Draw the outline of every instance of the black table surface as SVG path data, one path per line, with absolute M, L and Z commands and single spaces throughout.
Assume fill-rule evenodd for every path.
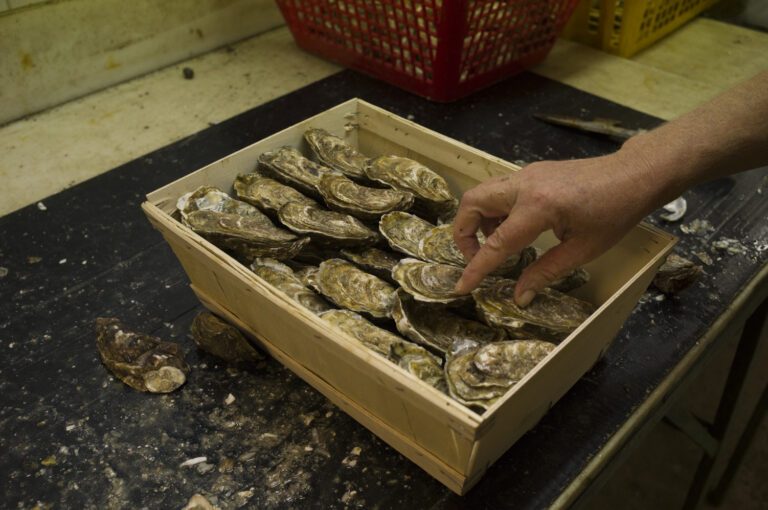
M 768 236 L 768 171 L 761 169 L 702 185 L 686 193 L 689 209 L 682 223 L 708 219 L 715 231 L 685 235 L 678 224 L 649 219 L 680 237 L 679 253 L 706 252 L 713 259 L 699 282 L 676 297 L 663 299 L 650 289 L 617 336 L 607 355 L 562 398 L 538 425 L 501 457 L 467 496 L 459 498 L 325 399 L 271 358 L 253 371 L 236 370 L 197 350 L 187 337 L 190 321 L 201 309 L 179 264 L 159 234 L 152 229 L 139 208 L 145 194 L 208 163 L 352 97 L 360 97 L 435 130 L 513 162 L 593 156 L 616 150 L 615 143 L 532 120 L 533 112 L 616 118 L 629 126 L 650 128 L 659 120 L 533 74 L 520 75 L 454 104 L 434 104 L 347 70 L 258 107 L 44 200 L 46 211 L 32 205 L 0 219 L 0 265 L 9 271 L 0 281 L 0 482 L 4 507 L 121 508 L 181 508 L 192 495 L 200 492 L 222 508 L 355 508 L 543 508 L 563 491 L 766 263 Z M 138 393 L 115 380 L 101 364 L 95 347 L 94 318 L 115 315 L 131 328 L 181 342 L 193 369 L 185 386 L 165 396 Z M 741 240 L 744 253 L 730 253 L 711 247 L 720 237 Z M 203 456 L 208 460 L 190 467 L 179 467 L 183 461 Z M 224 401 L 230 393 L 236 400 L 227 406 Z

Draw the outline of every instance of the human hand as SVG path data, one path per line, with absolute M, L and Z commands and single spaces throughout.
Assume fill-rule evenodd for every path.
M 621 151 L 607 156 L 578 160 L 537 162 L 511 174 L 494 178 L 464 193 L 454 223 L 454 240 L 469 262 L 455 289 L 459 293 L 468 293 L 476 287 L 484 277 L 510 256 L 528 246 L 543 232 L 551 229 L 561 242 L 524 270 L 516 284 L 515 299 L 519 306 L 527 306 L 541 289 L 608 250 L 648 213 L 653 210 L 660 199 L 659 183 L 653 183 L 642 160 L 628 157 Z M 476 236 L 478 228 L 486 235 L 487 239 L 481 248 Z

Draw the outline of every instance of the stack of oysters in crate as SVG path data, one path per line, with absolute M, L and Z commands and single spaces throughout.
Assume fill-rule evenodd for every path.
M 286 294 L 291 299 L 413 375 L 478 412 L 491 406 L 543 359 L 593 312 L 594 306 L 565 293 L 587 282 L 589 275 L 580 268 L 541 293 L 524 309 L 516 306 L 513 297 L 516 277 L 539 255 L 533 246 L 510 258 L 470 295 L 457 295 L 453 289 L 467 262 L 453 241 L 451 221 L 459 202 L 441 176 L 413 159 L 397 156 L 367 157 L 338 137 L 320 129 L 309 129 L 304 137 L 312 153 L 311 160 L 295 148 L 285 147 L 261 154 L 255 171 L 237 176 L 233 186 L 235 198 L 217 188 L 204 186 L 179 198 L 177 206 L 183 223 L 251 268 L 258 277 Z

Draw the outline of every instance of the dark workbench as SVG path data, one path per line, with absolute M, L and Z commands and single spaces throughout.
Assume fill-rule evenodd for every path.
M 702 235 L 681 233 L 679 226 L 651 220 L 682 238 L 678 253 L 707 252 L 714 260 L 698 283 L 675 298 L 660 299 L 650 290 L 627 322 L 607 354 L 537 425 L 505 454 L 467 496 L 460 499 L 339 410 L 272 359 L 253 372 L 236 371 L 197 351 L 186 337 L 191 318 L 201 309 L 181 268 L 159 234 L 152 229 L 138 208 L 146 193 L 257 140 L 356 95 L 435 130 L 510 161 L 569 158 L 599 155 L 616 149 L 612 142 L 535 122 L 530 113 L 543 112 L 617 118 L 634 127 L 653 127 L 656 119 L 534 75 L 524 74 L 455 104 L 433 104 L 351 72 L 343 72 L 250 111 L 44 200 L 47 211 L 32 205 L 0 219 L 0 264 L 9 271 L 0 281 L 0 483 L 3 507 L 120 508 L 181 508 L 194 493 L 202 493 L 222 508 L 358 507 L 363 508 L 542 508 L 554 502 L 569 485 L 576 497 L 587 484 L 574 480 L 681 362 L 740 293 L 766 267 L 768 236 L 768 171 L 762 169 L 703 185 L 685 194 L 690 207 L 682 224 L 697 218 L 710 220 L 716 231 Z M 95 346 L 94 318 L 115 315 L 131 328 L 182 342 L 192 369 L 187 385 L 167 396 L 141 394 L 115 380 L 100 363 Z M 722 237 L 740 239 L 747 249 L 743 255 L 714 250 L 709 243 Z M 191 467 L 178 467 L 184 460 L 206 455 L 208 461 Z M 223 402 L 230 392 L 237 399 L 229 406 Z

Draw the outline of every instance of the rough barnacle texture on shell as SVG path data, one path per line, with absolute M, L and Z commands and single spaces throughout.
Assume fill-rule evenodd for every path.
M 330 259 L 320 264 L 318 271 L 314 277 L 314 282 L 318 291 L 340 307 L 359 312 L 363 312 L 375 318 L 389 317 L 395 297 L 395 290 L 391 285 L 371 274 L 363 271 L 353 264 L 343 259 Z
M 382 356 L 389 358 L 392 346 L 405 341 L 398 336 L 374 325 L 357 313 L 347 310 L 329 310 L 318 315 L 324 320 L 332 324 Z
M 191 212 L 187 217 L 187 222 L 191 229 L 221 248 L 232 251 L 248 260 L 258 257 L 271 257 L 279 259 L 286 259 L 295 256 L 309 241 L 309 237 L 300 237 L 291 232 L 277 227 L 263 214 L 249 216 L 205 210 Z
M 526 308 L 519 308 L 514 301 L 515 280 L 504 280 L 496 284 L 475 290 L 472 294 L 476 303 L 477 312 L 488 325 L 505 328 L 513 338 L 527 338 L 534 337 L 557 341 L 564 339 L 593 313 L 595 309 L 593 305 L 587 302 L 548 288 L 542 290 Z
M 251 266 L 252 271 L 270 284 L 286 294 L 289 298 L 316 314 L 329 310 L 332 306 L 312 290 L 308 288 L 300 278 L 296 276 L 290 267 L 276 260 L 267 258 L 260 258 L 255 260 Z
M 264 211 L 276 214 L 282 206 L 290 202 L 300 203 L 310 205 L 318 205 L 315 201 L 289 186 L 257 173 L 239 174 L 234 182 L 235 195 L 241 200 L 255 206 Z
M 689 286 L 696 281 L 703 272 L 702 266 L 696 264 L 689 260 L 674 254 L 670 254 L 663 265 L 662 265 L 654 278 L 653 283 L 659 290 L 666 294 L 676 294 Z
M 403 340 L 402 342 L 392 345 L 390 357 L 399 366 L 418 378 L 442 392 L 447 394 L 447 387 L 441 359 L 420 346 Z
M 239 330 L 216 316 L 208 312 L 201 312 L 194 319 L 190 328 L 191 337 L 198 348 L 230 363 L 254 363 L 264 359 L 263 355 L 255 349 Z
M 275 151 L 267 152 L 260 155 L 258 160 L 259 168 L 269 175 L 282 182 L 296 188 L 300 191 L 311 196 L 318 196 L 317 187 L 323 175 L 335 172 L 306 158 L 296 149 L 289 147 L 283 147 Z
M 400 259 L 396 254 L 373 247 L 360 250 L 342 249 L 341 252 L 342 256 L 359 266 L 364 270 L 388 281 L 393 281 L 391 274 L 393 268 L 399 263 Z
M 344 212 L 365 220 L 378 220 L 383 214 L 397 210 L 406 210 L 410 208 L 414 198 L 411 193 L 392 189 L 373 188 L 361 185 L 342 175 L 327 174 L 322 176 L 318 185 L 318 190 L 329 208 Z
M 495 329 L 478 322 L 464 318 L 449 311 L 441 305 L 419 302 L 400 289 L 393 307 L 392 314 L 399 332 L 416 343 L 433 348 L 445 354 L 451 354 L 468 349 L 475 349 L 486 343 L 502 341 L 507 337 L 502 329 Z
M 445 367 L 446 379 L 450 395 L 455 399 L 468 406 L 487 409 L 501 397 L 549 354 L 556 347 L 553 343 L 537 340 L 518 340 L 489 343 L 474 350 L 467 351 L 449 359 Z
M 358 151 L 342 139 L 322 129 L 311 129 L 304 133 L 304 137 L 317 159 L 325 165 L 341 172 L 347 176 L 359 181 L 365 181 L 366 179 L 364 168 L 367 164 L 369 158 Z
M 201 186 L 195 190 L 181 196 L 177 201 L 177 206 L 183 223 L 188 225 L 188 215 L 196 211 L 211 211 L 224 213 L 235 214 L 242 216 L 254 216 L 259 217 L 263 215 L 257 208 L 247 203 L 234 199 L 220 189 L 210 186 Z
M 362 246 L 375 244 L 379 238 L 378 234 L 363 224 L 357 219 L 347 214 L 331 211 L 300 203 L 287 203 L 277 212 L 281 222 L 292 231 L 302 234 L 307 234 L 317 243 L 321 245 L 344 246 Z
M 457 294 L 454 289 L 464 269 L 451 265 L 431 263 L 411 258 L 407 258 L 400 261 L 392 273 L 394 279 L 405 291 L 419 301 L 437 303 L 467 302 L 468 296 Z M 481 286 L 487 286 L 498 281 L 496 277 L 488 276 L 481 282 Z
M 391 248 L 411 256 L 412 257 L 420 257 L 419 250 L 419 246 L 420 240 L 435 226 L 423 219 L 415 215 L 404 212 L 396 211 L 383 215 L 379 223 L 379 230 L 386 240 Z
M 365 168 L 365 174 L 369 179 L 386 184 L 394 188 L 410 192 L 415 195 L 418 210 L 430 217 L 451 217 L 458 205 L 458 201 L 449 188 L 445 180 L 439 175 L 430 169 L 416 161 L 408 158 L 396 156 L 384 156 L 373 159 Z
M 165 341 L 153 336 L 126 331 L 118 318 L 96 318 L 97 346 L 102 362 L 116 377 L 129 386 L 137 390 L 154 393 L 167 393 L 176 389 L 186 381 L 186 375 L 190 370 L 184 359 L 183 352 L 179 344 Z

